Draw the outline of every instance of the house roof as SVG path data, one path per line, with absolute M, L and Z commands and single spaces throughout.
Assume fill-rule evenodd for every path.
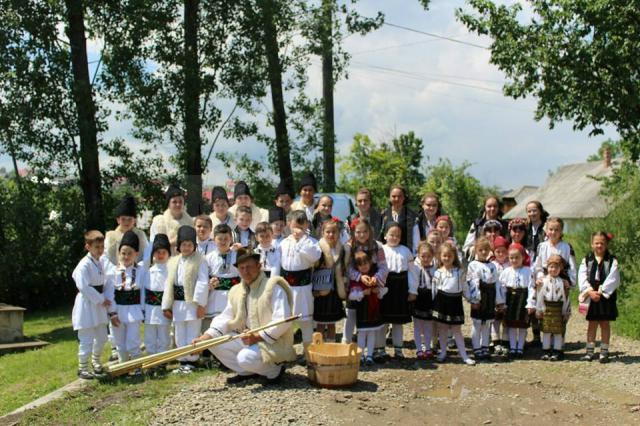
M 592 177 L 600 178 L 611 176 L 613 167 L 606 167 L 602 160 L 561 166 L 555 173 L 553 173 L 541 187 L 518 202 L 516 206 L 503 216 L 508 219 L 516 217 L 526 217 L 526 206 L 529 201 L 538 200 L 551 215 L 567 219 L 593 218 L 606 216 L 610 209 L 610 205 L 600 193 L 602 183 Z
M 539 187 L 535 186 L 526 185 L 521 187 L 507 192 L 503 194 L 502 198 L 513 198 L 517 203 L 521 203 L 525 198 L 537 191 Z

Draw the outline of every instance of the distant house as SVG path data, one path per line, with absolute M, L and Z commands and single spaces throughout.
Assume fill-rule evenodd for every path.
M 522 186 L 520 188 L 508 191 L 502 195 L 503 209 L 505 213 L 513 209 L 516 205 L 520 204 L 528 197 L 534 193 L 538 190 L 538 186 Z
M 601 195 L 602 182 L 595 178 L 611 177 L 615 165 L 607 155 L 605 160 L 566 165 L 561 167 L 547 179 L 545 183 L 535 191 L 526 197 L 505 214 L 503 218 L 510 219 L 517 217 L 527 217 L 526 210 L 527 203 L 534 200 L 540 201 L 551 216 L 561 217 L 565 222 L 565 232 L 573 230 L 587 219 L 606 217 L 612 205 Z

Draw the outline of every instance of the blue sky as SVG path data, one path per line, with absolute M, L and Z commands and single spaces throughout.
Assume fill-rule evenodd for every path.
M 366 133 L 375 140 L 389 140 L 395 135 L 412 131 L 424 140 L 425 165 L 447 157 L 456 165 L 466 160 L 472 163 L 471 173 L 487 185 L 497 185 L 506 189 L 528 184 L 541 185 L 549 172 L 564 164 L 580 162 L 597 149 L 601 140 L 617 136 L 611 128 L 604 137 L 590 138 L 586 132 L 574 132 L 570 123 L 564 123 L 549 131 L 547 121 L 537 122 L 533 119 L 535 103 L 532 99 L 514 101 L 501 95 L 502 73 L 489 63 L 489 50 L 438 39 L 386 25 L 379 30 L 364 37 L 354 35 L 344 39 L 344 47 L 353 55 L 349 70 L 349 78 L 338 82 L 335 91 L 335 119 L 338 153 L 346 153 L 355 133 Z M 463 1 L 433 1 L 429 11 L 424 11 L 417 0 L 361 0 L 357 7 L 363 15 L 374 16 L 379 9 L 386 15 L 386 22 L 442 35 L 487 47 L 491 41 L 471 35 L 455 17 L 455 9 L 464 5 Z M 255 157 L 264 156 L 266 149 L 249 141 L 244 143 L 222 140 L 216 145 L 216 151 L 248 152 Z M 130 124 L 110 119 L 110 129 L 102 138 L 123 137 L 136 147 L 130 133 Z M 310 70 L 309 95 L 319 97 L 321 93 L 321 76 L 320 61 L 315 59 Z M 208 184 L 225 182 L 226 174 L 219 163 L 212 163 L 205 180 Z M 0 166 L 10 167 L 9 159 L 0 156 Z M 100 42 L 89 44 L 95 58 Z M 168 155 L 172 148 L 169 144 L 161 149 Z M 230 110 L 231 104 L 224 101 L 222 110 Z M 270 98 L 263 101 L 270 106 Z

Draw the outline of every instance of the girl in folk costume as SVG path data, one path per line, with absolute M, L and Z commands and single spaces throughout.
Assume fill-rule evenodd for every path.
M 429 192 L 424 194 L 421 200 L 421 204 L 422 210 L 418 216 L 415 224 L 413 228 L 413 235 L 412 239 L 413 245 L 412 249 L 414 253 L 417 253 L 418 244 L 422 241 L 426 240 L 428 234 L 431 229 L 435 229 L 436 225 L 435 221 L 437 217 L 442 216 L 441 205 L 438 197 L 434 192 Z
M 258 244 L 255 250 L 260 256 L 260 262 L 262 270 L 267 277 L 276 276 L 280 276 L 281 258 L 281 251 L 279 246 L 273 239 L 273 231 L 267 222 L 260 222 L 256 227 L 256 233 L 255 233 Z
M 140 355 L 140 329 L 141 323 L 144 319 L 144 295 L 145 269 L 141 263 L 136 264 L 139 248 L 139 239 L 133 231 L 128 231 L 123 235 L 119 247 L 119 262 L 110 277 L 113 292 L 111 296 L 113 309 L 111 313 L 112 331 L 120 363 L 136 358 Z M 139 369 L 136 373 L 140 373 Z
M 314 265 L 320 258 L 322 253 L 317 240 L 307 234 L 309 223 L 306 213 L 301 210 L 293 210 L 289 216 L 289 227 L 292 234 L 283 240 L 280 246 L 281 252 L 281 274 L 291 287 L 293 298 L 292 310 L 294 315 L 302 315 L 299 324 L 302 334 L 303 343 L 306 358 L 306 349 L 311 342 L 313 330 L 313 314 L 314 302 L 311 281 L 312 269 Z
M 526 254 L 525 247 L 518 243 L 509 245 L 508 255 L 511 266 L 504 269 L 499 276 L 499 282 L 504 292 L 506 301 L 505 326 L 508 330 L 510 350 L 508 355 L 512 358 L 522 358 L 529 320 L 535 311 L 535 303 L 534 299 L 535 289 L 532 272 L 528 265 L 523 264 Z
M 177 253 L 176 249 L 177 235 L 178 229 L 182 226 L 193 226 L 193 218 L 186 213 L 185 206 L 185 199 L 183 190 L 174 184 L 170 185 L 165 194 L 168 205 L 167 209 L 163 214 L 154 216 L 150 230 L 150 238 L 152 242 L 156 234 L 162 233 L 168 235 L 172 250 L 172 255 Z
M 286 210 L 282 207 L 273 207 L 269 209 L 269 226 L 272 232 L 271 236 L 273 245 L 279 246 L 281 242 L 286 236 L 287 232 L 286 227 Z
M 529 239 L 527 233 L 527 225 L 526 220 L 522 218 L 516 217 L 509 222 L 508 226 L 509 238 L 511 243 L 517 243 L 521 245 L 525 248 L 526 252 L 528 258 L 526 263 L 531 264 L 531 259 L 534 254 L 527 249 L 527 242 Z
M 453 235 L 453 223 L 451 219 L 448 215 L 438 216 L 435 220 L 435 228 L 440 234 L 442 241 L 448 241 L 452 243 L 456 248 L 459 260 L 464 263 L 464 259 L 463 254 L 459 247 L 458 243 Z
M 332 216 L 333 198 L 328 195 L 323 195 L 318 200 L 317 206 L 312 219 L 311 224 L 312 235 L 318 239 L 322 238 L 322 227 L 323 223 L 330 220 L 335 222 L 339 227 L 339 237 L 341 244 L 347 244 L 350 238 L 350 234 L 345 224 L 336 217 Z
M 151 252 L 152 264 L 147 273 L 143 283 L 145 312 L 144 339 L 145 347 L 148 354 L 153 354 L 165 351 L 169 349 L 171 345 L 170 331 L 171 321 L 163 316 L 161 307 L 165 285 L 168 276 L 167 263 L 169 261 L 171 248 L 168 237 L 164 234 L 157 234 L 154 239 Z
M 506 228 L 506 224 L 502 219 L 502 206 L 499 198 L 495 196 L 490 196 L 485 199 L 481 216 L 474 221 L 470 228 L 462 248 L 464 254 L 469 261 L 473 260 L 474 254 L 473 252 L 476 239 L 485 234 L 484 232 L 484 228 L 487 221 L 497 221 L 500 225 L 500 235 Z M 492 242 L 492 237 L 488 239 Z
M 380 300 L 384 295 L 386 289 L 373 281 L 364 282 L 360 280 L 350 280 L 348 299 L 354 308 L 356 314 L 357 334 L 358 345 L 363 351 L 363 360 L 365 365 L 372 365 L 374 362 L 374 349 L 377 339 L 378 332 L 383 326 L 383 320 L 380 308 Z M 376 275 L 376 265 L 374 261 L 366 251 L 359 251 L 354 255 L 353 266 L 361 276 L 372 277 Z
M 434 250 L 426 241 L 422 241 L 418 244 L 417 251 L 417 256 L 415 260 L 415 267 L 419 276 L 418 280 L 417 297 L 414 304 L 413 309 L 414 338 L 417 352 L 417 359 L 424 360 L 432 358 L 431 342 L 433 334 L 433 303 L 434 289 L 432 283 L 432 279 L 436 269 L 433 265 L 434 255 Z
M 504 303 L 504 297 L 500 288 L 497 284 L 497 271 L 494 264 L 490 262 L 491 244 L 488 239 L 481 237 L 475 242 L 475 259 L 468 265 L 467 276 L 471 300 L 472 336 L 472 342 L 475 359 L 487 359 L 491 356 L 489 351 L 491 327 L 495 318 L 496 310 L 501 310 Z
M 118 248 L 123 235 L 128 231 L 133 231 L 138 237 L 140 244 L 140 248 L 137 261 L 143 260 L 143 256 L 148 245 L 148 241 L 144 232 L 136 227 L 136 219 L 137 215 L 136 202 L 134 196 L 125 196 L 116 207 L 114 212 L 116 217 L 116 221 L 118 225 L 115 230 L 109 231 L 106 234 L 104 244 L 106 255 L 108 259 L 114 266 L 118 264 Z
M 565 327 L 571 312 L 570 309 L 570 301 L 568 296 L 569 282 L 561 277 L 562 272 L 565 262 L 560 255 L 554 254 L 549 257 L 547 261 L 547 273 L 544 277 L 541 285 L 536 294 L 536 316 L 542 320 L 541 329 L 543 336 L 542 344 L 544 353 L 541 359 L 555 361 L 564 359 L 563 348 Z M 552 339 L 553 341 L 553 350 L 551 350 Z
M 575 254 L 571 245 L 562 240 L 564 223 L 561 218 L 553 217 L 546 220 L 545 231 L 548 239 L 540 244 L 539 243 L 534 270 L 537 286 L 541 283 L 546 272 L 548 260 L 554 254 L 560 255 L 566 263 L 567 268 L 563 268 L 562 273 L 562 278 L 568 280 L 571 287 L 575 287 L 577 272 L 576 267 Z
M 384 251 L 382 244 L 374 239 L 373 228 L 367 219 L 359 218 L 353 230 L 353 235 L 351 243 L 351 248 L 352 258 L 359 252 L 365 252 L 374 263 L 375 267 L 370 270 L 371 274 L 363 274 L 359 271 L 354 262 L 350 262 L 348 269 L 348 274 L 350 282 L 358 282 L 362 285 L 368 287 L 384 287 L 386 280 L 388 271 Z M 345 324 L 342 343 L 351 343 L 354 329 L 356 325 L 356 305 L 350 300 L 347 304 L 347 317 Z M 373 357 L 376 362 L 383 362 L 385 359 L 384 340 L 378 344 L 373 353 Z
M 530 254 L 532 254 L 532 263 L 535 263 L 538 245 L 546 240 L 546 236 L 544 230 L 544 228 L 546 221 L 550 214 L 545 210 L 540 202 L 535 200 L 530 202 L 526 205 L 527 217 L 528 215 L 527 224 L 527 242 L 525 247 Z
M 395 358 L 400 359 L 404 358 L 402 351 L 403 343 L 403 325 L 411 322 L 412 307 L 410 302 L 415 301 L 417 295 L 418 283 L 414 262 L 414 258 L 410 249 L 400 244 L 402 232 L 399 224 L 391 222 L 387 226 L 385 237 L 387 243 L 383 246 L 388 272 L 385 285 L 388 291 L 381 302 L 381 312 L 385 323 L 392 324 L 392 337 Z M 387 330 L 382 330 L 382 338 L 384 338 Z
M 283 181 L 281 181 L 276 189 L 274 204 L 275 207 L 281 208 L 284 210 L 285 218 L 291 211 L 291 207 L 293 203 L 294 192 L 293 192 L 292 188 Z
M 317 185 L 315 176 L 311 172 L 307 172 L 301 179 L 298 187 L 298 191 L 300 196 L 300 200 L 294 201 L 291 205 L 291 211 L 299 210 L 304 211 L 308 221 L 312 221 L 315 210 L 315 203 L 314 196 L 317 191 Z
M 319 242 L 322 255 L 315 266 L 312 277 L 312 281 L 314 300 L 313 318 L 317 325 L 315 330 L 326 334 L 326 339 L 331 342 L 335 341 L 336 330 L 335 323 L 345 318 L 345 313 L 342 300 L 346 299 L 346 281 L 347 265 L 350 259 L 350 247 L 342 245 L 339 236 L 341 230 L 336 221 L 330 220 L 323 223 L 321 227 L 322 237 Z
M 504 311 L 498 310 L 496 313 L 496 318 L 492 324 L 492 342 L 494 354 L 499 355 L 506 354 L 509 340 L 508 333 L 508 328 L 504 321 Z M 508 251 L 509 243 L 506 238 L 499 236 L 493 240 L 493 255 L 492 262 L 496 268 L 497 276 L 500 277 L 503 271 L 510 266 Z M 506 298 L 506 293 L 502 290 Z M 499 284 L 501 285 L 500 279 Z
M 211 235 L 213 228 L 212 221 L 210 217 L 206 215 L 200 215 L 195 218 L 194 222 L 194 226 L 196 230 L 197 240 L 197 250 L 204 258 L 209 253 L 216 249 L 216 245 L 211 237 Z
M 367 188 L 360 188 L 356 195 L 356 203 L 357 211 L 349 217 L 349 228 L 352 232 L 355 226 L 360 219 L 366 219 L 371 225 L 373 229 L 373 233 L 372 234 L 374 237 L 380 235 L 382 218 L 379 212 L 372 206 L 372 196 L 371 191 Z
M 212 222 L 212 229 L 219 224 L 225 224 L 230 227 L 234 227 L 234 222 L 233 215 L 229 213 L 230 203 L 228 197 L 227 192 L 223 187 L 215 186 L 212 190 L 212 212 L 209 216 Z
M 620 284 L 620 276 L 617 259 L 608 251 L 608 244 L 612 236 L 601 231 L 594 233 L 591 237 L 591 244 L 592 250 L 581 263 L 579 270 L 578 277 L 580 292 L 580 303 L 589 305 L 585 316 L 588 322 L 586 354 L 584 359 L 590 361 L 595 358 L 595 344 L 597 329 L 599 325 L 601 334 L 601 342 L 599 360 L 602 364 L 608 362 L 609 358 L 610 328 L 609 321 L 615 321 L 618 315 L 617 302 L 617 289 Z
M 432 229 L 429 233 L 426 240 L 428 244 L 432 247 L 435 254 L 439 252 L 440 247 L 444 241 L 439 231 Z M 438 267 L 439 259 L 435 255 L 433 262 L 434 266 Z
M 78 358 L 79 364 L 78 377 L 82 379 L 92 379 L 96 375 L 102 374 L 101 356 L 104 346 L 107 341 L 107 329 L 108 319 L 107 310 L 113 302 L 104 296 L 113 291 L 107 287 L 113 283 L 106 280 L 106 272 L 110 265 L 104 253 L 104 237 L 101 232 L 93 230 L 85 233 L 84 238 L 87 255 L 82 258 L 74 270 L 72 276 L 79 292 L 76 296 L 72 313 L 72 322 L 73 328 L 78 334 Z M 93 375 L 89 370 L 89 359 L 90 355 L 92 359 Z
M 417 215 L 407 206 L 408 200 L 408 196 L 404 187 L 398 185 L 391 187 L 389 198 L 389 207 L 382 212 L 381 232 L 379 240 L 386 242 L 383 237 L 389 223 L 394 222 L 400 226 L 402 238 L 400 244 L 407 247 L 413 248 L 413 229 L 417 219 Z
M 462 302 L 463 297 L 469 301 L 471 300 L 468 286 L 458 258 L 456 248 L 449 242 L 444 242 L 441 247 L 439 253 L 439 262 L 440 266 L 436 271 L 433 278 L 433 285 L 436 292 L 433 311 L 433 317 L 438 323 L 438 329 L 440 345 L 440 353 L 437 358 L 440 363 L 445 361 L 447 354 L 447 339 L 450 332 L 453 336 L 461 358 L 467 365 L 475 365 L 475 361 L 467 356 L 464 341 L 460 325 L 464 324 L 464 312 Z
M 254 204 L 252 195 L 249 186 L 243 181 L 239 181 L 234 188 L 234 205 L 229 209 L 229 213 L 237 219 L 238 209 L 242 206 L 249 208 L 251 216 L 251 221 L 247 226 L 253 230 L 254 230 L 257 223 L 268 220 L 268 212 Z
M 204 317 L 208 299 L 208 273 L 207 264 L 202 255 L 196 251 L 196 233 L 194 228 L 190 226 L 181 226 L 177 233 L 177 241 L 178 255 L 172 257 L 168 263 L 168 276 L 163 295 L 162 304 L 163 314 L 166 318 L 174 321 L 174 331 L 176 347 L 187 345 L 200 334 L 201 322 Z M 179 359 L 181 366 L 175 372 L 188 374 L 196 367 L 192 364 L 200 357 L 195 354 L 183 357 Z

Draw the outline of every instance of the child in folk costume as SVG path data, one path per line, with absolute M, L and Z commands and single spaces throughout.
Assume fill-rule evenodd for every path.
M 206 215 L 200 215 L 195 218 L 194 222 L 194 226 L 196 230 L 197 241 L 196 239 L 197 250 L 204 258 L 211 252 L 216 249 L 216 245 L 211 237 L 213 227 L 211 218 Z
M 212 212 L 209 216 L 212 222 L 212 229 L 219 224 L 225 224 L 232 228 L 234 225 L 233 215 L 229 213 L 230 203 L 228 197 L 227 192 L 223 187 L 215 186 L 212 190 Z
M 547 236 L 547 240 L 539 244 L 534 268 L 534 272 L 537 286 L 541 283 L 546 271 L 548 260 L 554 254 L 560 255 L 566 263 L 567 268 L 563 269 L 562 274 L 562 278 L 568 280 L 571 287 L 575 287 L 577 271 L 576 268 L 575 254 L 571 245 L 562 240 L 564 223 L 562 219 L 555 217 L 546 219 L 545 230 Z
M 283 208 L 285 216 L 290 213 L 293 202 L 294 193 L 291 187 L 282 180 L 278 185 L 276 189 L 274 203 L 275 207 Z
M 535 313 L 535 304 L 534 300 L 535 288 L 531 269 L 523 263 L 526 253 L 524 246 L 518 243 L 509 245 L 508 255 L 511 266 L 504 269 L 499 276 L 499 282 L 505 295 L 506 303 L 506 309 L 504 317 L 505 325 L 508 331 L 510 349 L 509 358 L 522 358 L 529 322 L 529 317 Z
M 528 250 L 526 245 L 529 239 L 527 233 L 527 223 L 525 219 L 518 217 L 516 217 L 509 222 L 508 227 L 509 237 L 511 243 L 517 243 L 522 245 L 525 249 L 527 255 L 530 260 L 533 256 L 533 253 Z
M 432 229 L 427 236 L 427 242 L 433 249 L 434 253 L 438 253 L 439 249 L 443 242 L 442 236 L 441 236 L 440 232 L 435 229 Z M 434 266 L 438 267 L 439 260 L 436 255 L 433 260 Z
M 106 280 L 106 274 L 109 267 L 109 262 L 104 254 L 104 237 L 101 232 L 93 230 L 85 233 L 84 238 L 87 255 L 82 258 L 74 270 L 72 276 L 79 292 L 76 296 L 72 313 L 72 323 L 74 331 L 77 331 L 79 343 L 78 350 L 78 358 L 79 364 L 78 377 L 82 379 L 92 379 L 96 375 L 102 374 L 101 356 L 103 348 L 107 341 L 107 325 L 109 321 L 107 311 L 112 301 L 104 296 L 109 293 L 106 286 L 113 284 Z M 92 357 L 93 375 L 89 370 L 89 357 Z
M 196 230 L 190 226 L 181 226 L 177 233 L 177 239 L 178 255 L 172 257 L 168 263 L 168 276 L 163 295 L 162 303 L 163 315 L 168 319 L 174 319 L 174 332 L 175 342 L 177 347 L 186 345 L 200 335 L 202 318 L 204 318 L 208 299 L 208 270 L 206 261 L 196 249 Z M 183 357 L 179 359 L 181 366 L 176 372 L 188 374 L 195 368 L 194 363 L 198 360 L 199 356 L 196 354 Z
M 299 324 L 302 334 L 302 338 L 306 356 L 306 349 L 311 342 L 313 330 L 313 311 L 314 305 L 311 281 L 312 269 L 314 265 L 320 258 L 322 253 L 317 240 L 307 234 L 309 223 L 306 213 L 301 210 L 295 210 L 290 213 L 289 220 L 289 227 L 292 233 L 280 243 L 281 257 L 281 275 L 291 287 L 293 298 L 292 315 L 302 315 Z
M 492 324 L 492 342 L 494 354 L 499 355 L 505 355 L 509 344 L 508 329 L 504 321 L 504 311 L 499 309 L 496 313 L 496 318 Z M 493 257 L 492 262 L 496 268 L 497 276 L 500 277 L 503 271 L 510 266 L 508 255 L 508 251 L 509 243 L 506 238 L 499 236 L 493 240 Z M 506 295 L 503 288 L 503 293 Z
M 147 273 L 143 284 L 144 292 L 145 317 L 144 326 L 144 341 L 147 354 L 153 354 L 165 351 L 169 349 L 171 345 L 170 329 L 171 325 L 171 321 L 163 316 L 161 307 L 165 285 L 168 276 L 167 263 L 169 261 L 171 248 L 168 237 L 164 234 L 157 234 L 154 239 L 151 252 L 152 264 Z
M 208 329 L 212 319 L 223 311 L 228 301 L 228 293 L 232 286 L 237 285 L 240 281 L 239 274 L 235 265 L 237 252 L 231 248 L 232 244 L 232 230 L 227 224 L 218 224 L 214 230 L 214 241 L 216 245 L 216 249 L 208 254 L 205 259 L 208 267 L 208 285 L 206 297 L 198 292 L 197 296 L 193 296 L 198 300 L 207 301 L 206 306 L 205 316 L 202 322 L 201 330 L 206 330 Z
M 129 231 L 123 235 L 119 247 L 119 263 L 110 277 L 113 290 L 113 299 L 111 319 L 113 325 L 112 330 L 116 347 L 118 354 L 119 362 L 124 362 L 140 356 L 140 327 L 144 317 L 144 295 L 145 269 L 141 263 L 136 264 L 139 247 L 139 239 L 133 231 Z M 136 373 L 140 373 L 139 369 Z
M 404 359 L 402 351 L 403 343 L 403 325 L 411 322 L 412 307 L 410 302 L 415 301 L 418 287 L 417 276 L 413 263 L 414 259 L 411 250 L 407 247 L 400 244 L 402 232 L 400 225 L 393 222 L 388 222 L 385 237 L 386 243 L 383 248 L 387 265 L 388 273 L 385 285 L 388 291 L 381 301 L 381 310 L 385 323 L 392 324 L 392 338 L 394 349 L 394 357 L 398 359 Z M 387 331 L 383 329 L 381 333 L 383 339 Z
M 413 252 L 417 254 L 418 245 L 421 241 L 425 241 L 429 232 L 436 227 L 435 219 L 442 215 L 441 206 L 438 195 L 432 192 L 430 192 L 423 195 L 421 199 L 421 204 L 422 210 L 419 214 L 413 229 L 412 247 Z
M 295 201 L 291 204 L 291 211 L 300 210 L 304 211 L 309 222 L 312 221 L 315 210 L 315 203 L 314 196 L 317 191 L 317 184 L 316 179 L 313 173 L 307 172 L 301 179 L 298 188 L 300 199 L 301 200 Z
M 156 234 L 162 233 L 168 235 L 172 250 L 171 255 L 177 254 L 176 246 L 178 229 L 182 226 L 193 226 L 193 218 L 186 213 L 185 206 L 185 198 L 183 190 L 174 184 L 170 185 L 165 194 L 168 205 L 167 209 L 163 214 L 154 216 L 150 230 L 150 239 L 152 242 Z
M 472 336 L 472 342 L 475 359 L 487 359 L 491 356 L 489 350 L 490 344 L 491 325 L 495 319 L 496 310 L 501 310 L 504 300 L 501 287 L 497 285 L 498 277 L 496 267 L 490 260 L 492 246 L 488 239 L 481 237 L 475 241 L 475 259 L 469 263 L 467 274 L 467 280 L 469 287 L 471 300 Z
M 376 286 L 383 287 L 386 281 L 388 271 L 382 244 L 374 239 L 373 229 L 369 221 L 363 218 L 358 218 L 352 222 L 353 227 L 354 225 L 351 246 L 352 259 L 357 252 L 366 252 L 375 264 L 375 268 L 372 269 L 372 274 L 362 274 L 357 268 L 354 262 L 350 262 L 348 269 L 349 280 L 359 282 L 363 285 L 369 287 Z M 342 343 L 350 343 L 356 323 L 356 306 L 352 301 L 348 301 L 347 306 L 347 317 L 345 324 Z M 384 348 L 385 344 L 384 340 L 377 343 L 373 355 L 375 362 L 384 362 L 386 355 Z
M 238 208 L 243 206 L 249 208 L 251 213 L 251 221 L 248 227 L 254 230 L 257 223 L 267 220 L 267 210 L 258 207 L 253 201 L 253 197 L 249 187 L 245 181 L 238 181 L 234 187 L 234 205 L 229 209 L 229 213 L 237 219 Z
M 583 359 L 590 361 L 595 359 L 595 344 L 597 329 L 599 325 L 601 334 L 601 342 L 599 360 L 602 364 L 608 362 L 609 358 L 610 328 L 610 321 L 615 321 L 618 315 L 617 302 L 617 289 L 620 284 L 620 276 L 617 259 L 608 251 L 608 244 L 612 236 L 601 231 L 593 234 L 591 238 L 591 244 L 592 250 L 581 263 L 578 274 L 580 293 L 580 303 L 589 305 L 585 316 L 588 322 L 586 354 Z
M 565 263 L 563 259 L 560 255 L 554 254 L 547 259 L 547 275 L 542 279 L 542 284 L 537 291 L 536 296 L 536 316 L 542 320 L 541 329 L 543 336 L 542 342 L 544 354 L 541 359 L 555 361 L 563 359 L 563 350 L 565 326 L 570 314 L 570 301 L 568 296 L 569 282 L 561 277 L 562 271 Z M 551 348 L 553 339 L 553 351 Z
M 356 313 L 357 335 L 358 345 L 363 351 L 363 360 L 366 365 L 372 365 L 374 362 L 374 349 L 377 339 L 378 332 L 383 326 L 383 320 L 380 308 L 380 300 L 385 294 L 385 288 L 374 282 L 370 281 L 366 283 L 360 280 L 350 280 L 348 300 L 351 301 Z M 373 260 L 366 251 L 359 251 L 354 255 L 353 264 L 361 276 L 374 277 L 376 272 L 376 266 Z
M 419 277 L 418 280 L 417 297 L 414 304 L 413 309 L 414 338 L 417 352 L 416 357 L 420 360 L 424 360 L 432 358 L 431 342 L 433 334 L 433 303 L 434 289 L 432 283 L 432 279 L 436 269 L 433 264 L 434 257 L 434 249 L 425 241 L 418 243 L 417 252 L 417 256 L 415 260 L 415 266 Z
M 284 208 L 280 207 L 273 207 L 269 209 L 269 225 L 272 231 L 272 238 L 274 246 L 278 246 L 281 242 L 286 236 L 286 213 Z
M 148 244 L 147 238 L 144 232 L 136 227 L 136 219 L 137 215 L 136 208 L 136 202 L 134 196 L 125 196 L 115 208 L 116 221 L 118 225 L 115 230 L 108 231 L 105 236 L 105 250 L 107 258 L 114 266 L 118 264 L 118 247 L 123 235 L 128 231 L 133 231 L 138 237 L 140 244 L 140 248 L 136 262 L 142 261 L 145 250 Z
M 460 325 L 464 324 L 464 312 L 462 302 L 463 297 L 469 301 L 471 300 L 469 289 L 465 279 L 465 275 L 461 268 L 460 261 L 457 257 L 457 251 L 455 246 L 449 242 L 444 242 L 441 247 L 439 253 L 439 262 L 440 266 L 436 271 L 432 281 L 436 293 L 433 312 L 434 319 L 438 322 L 438 327 L 440 346 L 439 362 L 444 362 L 447 355 L 447 339 L 450 331 L 453 336 L 459 353 L 463 361 L 468 365 L 475 365 L 475 361 L 467 356 L 464 341 Z
M 276 276 L 280 276 L 281 258 L 281 251 L 277 243 L 273 239 L 273 233 L 271 228 L 267 222 L 261 222 L 256 225 L 256 229 L 255 233 L 258 244 L 255 250 L 256 253 L 260 254 L 260 261 L 262 270 L 267 277 Z
M 256 245 L 255 232 L 251 229 L 252 219 L 252 211 L 250 207 L 244 206 L 238 206 L 235 213 L 235 221 L 236 225 L 233 231 L 233 244 L 232 249 L 237 250 L 240 248 L 246 248 L 250 250 L 254 249 Z
M 315 266 L 312 277 L 312 286 L 314 298 L 314 305 L 313 318 L 316 324 L 316 331 L 326 334 L 326 339 L 331 342 L 335 341 L 336 329 L 335 324 L 345 317 L 345 313 L 342 300 L 346 299 L 347 291 L 345 282 L 347 270 L 346 266 L 350 259 L 350 246 L 343 246 L 339 238 L 340 230 L 337 222 L 331 220 L 323 222 L 321 228 L 322 238 L 318 241 L 322 254 Z
M 333 200 L 331 196 L 324 194 L 318 200 L 317 206 L 312 219 L 311 224 L 312 225 L 311 230 L 314 237 L 319 239 L 322 238 L 322 226 L 325 221 L 332 220 L 336 222 L 339 227 L 339 239 L 342 244 L 346 244 L 350 240 L 350 235 L 346 225 L 336 217 L 332 216 Z
M 453 230 L 453 223 L 451 219 L 448 215 L 443 215 L 436 218 L 435 221 L 436 226 L 435 228 L 440 234 L 442 241 L 449 241 L 455 246 L 457 250 L 458 258 L 461 259 L 461 262 L 464 262 L 463 254 L 455 238 L 452 234 Z

